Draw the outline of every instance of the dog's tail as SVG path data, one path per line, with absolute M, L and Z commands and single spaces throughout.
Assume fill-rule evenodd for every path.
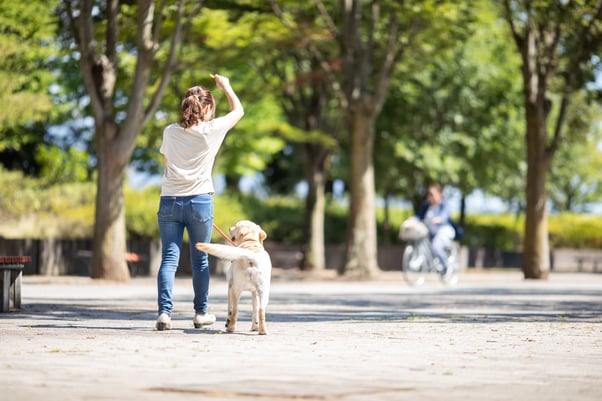
M 256 260 L 258 254 L 254 252 L 247 249 L 222 244 L 206 243 L 200 243 L 196 243 L 196 248 L 214 256 L 228 260 L 235 260 L 245 258 L 252 260 Z

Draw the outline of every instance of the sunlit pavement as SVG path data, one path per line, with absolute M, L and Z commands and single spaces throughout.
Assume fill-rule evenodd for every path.
M 250 296 L 243 295 L 239 325 L 234 335 L 223 332 L 226 312 L 226 284 L 220 276 L 212 279 L 210 294 L 211 312 L 217 315 L 218 323 L 198 331 L 192 327 L 192 286 L 189 278 L 176 279 L 173 331 L 154 331 L 156 292 L 154 278 L 137 278 L 124 285 L 75 277 L 23 277 L 23 310 L 0 315 L 0 399 L 9 401 L 68 400 L 420 400 L 601 400 L 602 392 L 602 274 L 552 274 L 547 281 L 524 281 L 519 271 L 472 271 L 463 274 L 458 285 L 446 287 L 433 275 L 423 287 L 413 288 L 404 283 L 399 272 L 385 273 L 379 280 L 365 282 L 341 280 L 325 274 L 319 281 L 276 270 L 268 310 L 268 336 L 260 336 L 250 330 Z

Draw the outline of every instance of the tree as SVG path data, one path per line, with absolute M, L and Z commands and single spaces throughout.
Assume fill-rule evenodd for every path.
M 440 37 L 444 31 L 451 39 L 456 37 L 451 21 L 458 21 L 471 13 L 462 4 L 427 1 L 411 5 L 396 1 L 377 1 L 343 0 L 336 5 L 314 0 L 313 5 L 321 14 L 321 24 L 337 46 L 337 50 L 326 53 L 316 45 L 311 37 L 305 37 L 309 49 L 326 75 L 338 102 L 349 143 L 349 162 L 350 203 L 346 261 L 338 273 L 367 278 L 377 275 L 379 271 L 376 248 L 377 244 L 373 156 L 376 120 L 382 110 L 387 97 L 393 72 L 406 51 L 420 51 L 419 43 L 426 44 L 432 40 L 433 35 Z M 291 30 L 303 31 L 287 11 L 290 2 L 270 1 L 276 13 Z
M 317 74 L 311 71 L 319 71 L 314 57 L 308 57 L 300 61 L 295 70 L 297 74 L 294 81 L 294 86 L 289 84 L 285 92 L 287 100 L 285 107 L 285 112 L 290 122 L 296 127 L 308 133 L 301 145 L 305 181 L 308 185 L 305 206 L 305 219 L 304 234 L 306 241 L 303 264 L 304 270 L 322 270 L 326 268 L 325 255 L 324 224 L 326 201 L 326 187 L 331 160 L 338 140 L 338 131 L 335 117 L 328 105 L 333 96 L 329 86 L 325 82 L 324 74 Z M 302 71 L 304 66 L 309 67 L 310 71 Z
M 288 139 L 300 150 L 303 169 L 303 177 L 308 186 L 305 201 L 304 235 L 306 244 L 302 266 L 304 270 L 322 270 L 326 268 L 325 255 L 324 224 L 326 201 L 326 187 L 331 160 L 339 139 L 339 126 L 340 117 L 330 105 L 334 97 L 325 73 L 320 68 L 318 59 L 314 56 L 303 38 L 313 37 L 312 46 L 320 47 L 325 42 L 326 47 L 330 46 L 330 36 L 323 33 L 325 29 L 315 22 L 320 16 L 303 9 L 294 17 L 303 33 L 293 29 L 292 37 L 280 40 L 270 59 L 257 70 L 264 74 L 266 70 L 278 77 L 279 89 L 282 93 L 280 104 L 289 124 L 300 132 L 295 135 L 287 135 Z M 275 6 L 276 13 L 282 18 L 280 10 Z M 266 76 L 265 81 L 270 81 Z
M 527 160 L 526 197 L 526 211 L 523 256 L 523 272 L 526 279 L 546 279 L 550 270 L 549 252 L 547 197 L 546 185 L 553 158 L 561 144 L 570 133 L 566 131 L 565 118 L 573 94 L 593 79 L 594 63 L 600 63 L 599 55 L 602 48 L 602 0 L 563 1 L 559 0 L 503 0 L 504 16 L 509 25 L 522 62 L 521 69 L 525 111 Z M 554 108 L 556 118 L 553 123 L 548 120 Z M 552 93 L 558 94 L 558 101 L 554 103 Z
M 518 114 L 521 104 L 520 79 L 516 75 L 520 62 L 512 44 L 505 37 L 508 33 L 507 25 L 487 3 L 479 2 L 472 6 L 474 20 L 464 26 L 465 39 L 447 48 L 439 46 L 403 62 L 393 78 L 390 94 L 377 123 L 376 153 L 380 156 L 375 160 L 378 191 L 385 197 L 389 194 L 409 200 L 416 209 L 423 203 L 426 185 L 435 180 L 459 190 L 463 196 L 478 188 L 504 196 L 511 195 L 512 191 L 502 192 L 513 187 L 523 148 Z M 461 203 L 459 222 L 463 224 L 466 211 Z
M 39 172 L 39 167 L 35 159 L 35 152 L 38 145 L 43 142 L 43 135 L 53 109 L 49 86 L 53 79 L 51 64 L 57 52 L 57 48 L 53 44 L 55 24 L 53 24 L 53 2 L 42 1 L 14 2 L 0 1 L 0 8 L 0 78 L 0 131 L 0 153 L 4 165 L 9 168 L 17 168 L 29 173 L 35 174 Z
M 268 193 L 292 191 L 297 183 L 305 179 L 308 185 L 304 233 L 307 242 L 303 267 L 309 270 L 325 268 L 324 231 L 325 188 L 330 160 L 336 144 L 336 130 L 332 121 L 340 117 L 329 103 L 332 99 L 332 91 L 323 72 L 319 68 L 317 59 L 308 48 L 306 37 L 312 37 L 312 45 L 333 49 L 331 37 L 321 24 L 319 13 L 309 5 L 296 2 L 294 9 L 295 28 L 283 25 L 264 1 L 215 2 L 216 9 L 205 12 L 203 28 L 194 32 L 202 36 L 210 34 L 209 28 L 228 32 L 208 44 L 195 64 L 215 64 L 230 71 L 245 84 L 240 89 L 241 98 L 253 99 L 245 108 L 245 117 L 237 126 L 237 132 L 244 132 L 234 140 L 227 140 L 216 164 L 217 169 L 226 175 L 229 190 L 233 190 L 240 175 L 264 171 L 265 183 L 269 186 Z M 192 52 L 187 52 L 186 58 L 190 58 Z
M 175 65 L 177 51 L 182 39 L 185 9 L 183 0 L 172 7 L 161 1 L 158 8 L 154 0 L 138 0 L 135 6 L 120 4 L 118 0 L 108 0 L 104 2 L 89 0 L 63 0 L 63 14 L 75 43 L 74 51 L 79 53 L 79 65 L 94 121 L 97 164 L 98 174 L 91 277 L 123 281 L 130 279 L 125 258 L 126 246 L 125 213 L 123 189 L 126 169 L 135 146 L 137 136 L 158 107 Z M 153 68 L 159 53 L 165 51 L 167 55 L 162 69 L 158 72 Z M 117 86 L 127 81 L 127 63 L 133 63 L 133 73 L 129 89 Z M 190 15 L 195 15 L 203 3 L 199 1 Z M 146 100 L 151 89 L 150 100 Z

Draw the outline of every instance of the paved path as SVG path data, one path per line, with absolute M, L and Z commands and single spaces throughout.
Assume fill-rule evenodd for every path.
M 217 325 L 197 331 L 191 327 L 191 285 L 188 277 L 176 280 L 174 330 L 167 332 L 155 332 L 155 279 L 133 279 L 129 284 L 113 284 L 72 277 L 24 277 L 22 312 L 0 315 L 0 401 L 136 400 L 340 400 L 344 401 L 415 400 L 602 400 L 602 274 L 553 274 L 547 282 L 524 281 L 519 273 L 474 273 L 463 274 L 460 284 L 446 288 L 434 279 L 419 289 L 406 286 L 398 273 L 386 273 L 381 281 L 357 282 L 334 280 L 274 280 L 268 315 L 268 336 L 260 336 L 249 332 L 250 298 L 243 295 L 241 320 L 237 334 L 223 333 L 227 288 L 222 278 L 213 278 L 210 293 L 211 309 L 218 317 Z

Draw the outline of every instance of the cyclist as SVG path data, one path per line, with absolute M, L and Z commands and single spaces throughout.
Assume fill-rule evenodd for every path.
M 456 231 L 452 222 L 450 208 L 448 202 L 443 196 L 442 186 L 437 183 L 433 183 L 428 186 L 427 199 L 418 211 L 415 216 L 423 222 L 427 226 L 432 249 L 434 254 L 440 262 L 444 272 L 447 272 L 447 258 L 446 249 L 453 245 L 453 241 L 456 236 Z

